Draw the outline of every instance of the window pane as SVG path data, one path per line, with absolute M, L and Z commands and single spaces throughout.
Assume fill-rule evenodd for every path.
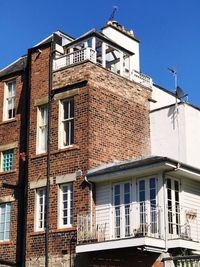
M 11 213 L 11 204 L 9 203 L 4 204 L 0 205 L 0 240 L 9 240 L 10 233 L 10 229 Z
M 41 106 L 38 110 L 39 114 L 38 119 L 38 152 L 41 153 L 45 153 L 47 150 L 47 146 L 48 122 L 48 110 L 46 104 L 45 106 Z
M 45 222 L 46 216 L 46 189 L 44 188 L 42 189 L 38 189 L 37 191 L 38 205 L 37 210 L 38 216 L 37 214 L 38 220 L 37 224 L 39 229 L 44 229 L 46 224 L 46 220 Z
M 146 181 L 143 180 L 139 181 L 139 190 L 145 190 L 145 182 Z
M 2 153 L 2 158 L 3 156 L 2 163 L 2 171 L 8 171 L 13 169 L 13 161 L 14 159 L 13 150 L 8 150 L 3 152 Z
M 68 225 L 72 223 L 73 209 L 72 211 L 73 203 L 73 188 L 72 184 L 68 184 L 61 186 L 61 195 L 62 193 L 61 201 L 62 199 L 61 206 L 61 219 L 62 225 Z
M 62 137 L 62 146 L 68 146 L 72 144 L 74 144 L 74 100 L 72 99 L 68 99 L 70 100 L 63 101 L 62 104 L 63 112 L 61 120 L 62 124 L 62 133 L 61 131 Z
M 70 118 L 73 118 L 74 116 L 74 101 L 72 98 L 70 101 Z
M 69 102 L 68 101 L 64 101 L 63 104 L 64 118 L 64 119 L 68 119 L 69 117 Z
M 5 91 L 6 97 L 5 110 L 5 114 L 6 118 L 4 119 L 9 119 L 15 117 L 15 108 L 16 96 L 15 98 L 16 92 L 16 81 L 11 81 L 7 83 L 6 92 Z

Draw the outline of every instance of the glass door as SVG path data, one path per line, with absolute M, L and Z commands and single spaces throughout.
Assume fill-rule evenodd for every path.
M 113 188 L 113 192 L 114 212 L 114 237 L 117 238 L 121 238 L 130 236 L 130 214 L 131 190 L 131 186 L 130 182 L 127 182 L 123 183 L 119 183 L 114 185 Z
M 158 217 L 157 194 L 157 179 L 153 177 L 152 178 L 140 179 L 138 182 L 138 190 L 139 210 L 139 225 L 136 234 L 144 236 L 148 234 L 156 234 L 158 231 Z
M 179 196 L 180 186 L 179 181 L 169 178 L 167 180 L 167 195 L 168 213 L 168 233 L 175 237 L 180 235 L 180 230 L 181 232 L 180 225 L 180 207 Z

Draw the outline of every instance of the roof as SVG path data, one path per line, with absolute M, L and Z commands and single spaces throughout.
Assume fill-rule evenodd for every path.
M 24 70 L 26 66 L 27 62 L 27 57 L 26 55 L 21 57 L 20 58 L 13 62 L 9 65 L 4 68 L 5 69 L 0 70 L 0 77 L 6 76 L 7 75 L 12 74 L 16 72 Z
M 52 41 L 53 34 L 50 35 L 38 43 L 33 47 L 35 47 L 48 43 Z M 54 33 L 62 37 L 64 37 L 72 41 L 75 39 L 75 38 L 59 30 L 55 32 Z
M 125 171 L 129 171 L 132 169 L 146 168 L 146 170 L 150 169 L 150 167 L 155 166 L 167 166 L 171 166 L 170 169 L 173 166 L 178 168 L 176 169 L 179 170 L 187 170 L 188 172 L 195 173 L 195 175 L 194 175 L 190 177 L 194 178 L 196 174 L 198 177 L 200 176 L 200 169 L 197 168 L 187 164 L 181 162 L 177 160 L 166 157 L 160 156 L 151 156 L 147 157 L 141 158 L 135 160 L 121 161 L 109 163 L 96 168 L 92 169 L 89 170 L 87 176 L 88 178 L 92 178 L 96 177 L 95 179 L 96 181 L 97 177 L 102 177 L 106 175 L 112 175 L 114 178 L 115 174 L 115 173 L 122 172 L 120 173 L 125 173 Z
M 93 28 L 89 31 L 85 33 L 73 41 L 69 44 L 65 45 L 67 46 L 71 46 L 75 44 L 77 44 L 82 41 L 93 36 L 95 36 L 101 39 L 102 40 L 103 40 L 109 44 L 125 52 L 128 54 L 133 55 L 134 53 L 126 49 L 115 42 L 111 39 L 107 37 L 107 36 Z

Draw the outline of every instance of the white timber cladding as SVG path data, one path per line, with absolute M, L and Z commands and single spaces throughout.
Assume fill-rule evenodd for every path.
M 190 237 L 191 238 L 195 240 L 200 238 L 200 205 L 199 207 L 200 200 L 200 183 L 196 181 L 187 179 L 186 178 L 181 180 L 182 182 L 181 181 L 182 195 L 181 193 L 182 198 L 181 198 L 184 208 L 183 212 L 182 213 L 182 218 L 185 222 L 186 224 L 189 223 L 193 226 L 189 228 L 188 229 L 188 233 Z
M 111 185 L 108 181 L 108 183 L 100 184 L 97 186 L 96 191 L 96 219 L 97 225 L 100 225 L 105 226 L 105 225 L 109 226 L 111 218 L 110 219 L 111 213 L 111 203 L 112 205 L 111 198 Z M 106 227 L 106 231 L 105 233 L 106 239 L 110 239 L 111 237 L 111 233 L 109 227 Z

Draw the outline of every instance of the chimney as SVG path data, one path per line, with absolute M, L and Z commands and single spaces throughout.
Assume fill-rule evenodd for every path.
M 122 47 L 131 52 L 135 54 L 132 57 L 131 55 L 132 64 L 131 64 L 134 70 L 140 71 L 140 62 L 139 49 L 139 45 L 140 41 L 134 36 L 133 30 L 128 31 L 121 25 L 116 21 L 108 21 L 106 25 L 103 27 L 102 28 L 102 33 L 109 38 Z

